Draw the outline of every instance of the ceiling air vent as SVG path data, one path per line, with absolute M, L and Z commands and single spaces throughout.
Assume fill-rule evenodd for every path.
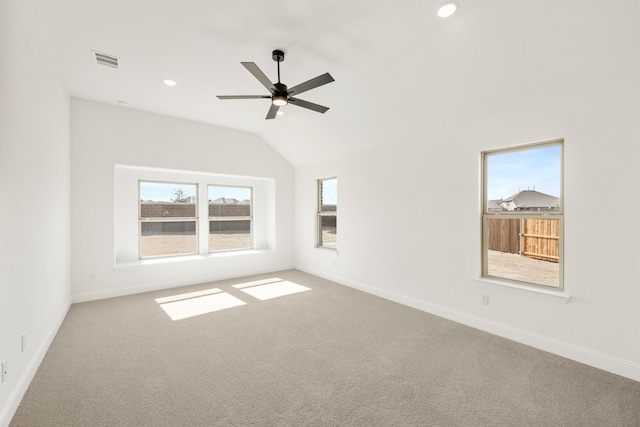
M 96 51 L 92 51 L 96 61 L 98 64 L 118 69 L 119 62 L 119 58 L 112 55 L 101 53 Z

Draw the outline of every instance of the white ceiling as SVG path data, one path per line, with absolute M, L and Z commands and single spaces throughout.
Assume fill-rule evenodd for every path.
M 71 95 L 117 105 L 119 99 L 129 103 L 129 107 L 257 133 L 295 166 L 318 162 L 379 144 L 403 140 L 420 140 L 433 128 L 450 126 L 583 91 L 612 79 L 628 79 L 639 74 L 640 8 L 636 0 L 461 0 L 458 14 L 443 20 L 434 14 L 442 0 L 373 1 L 369 0 L 237 0 L 106 0 L 30 0 L 47 49 L 42 61 L 52 61 Z M 215 95 L 267 94 L 266 90 L 239 62 L 255 62 L 273 81 L 277 80 L 276 65 L 270 54 L 275 47 L 284 50 L 287 58 L 281 65 L 282 81 L 290 87 L 329 71 L 336 81 L 300 95 L 302 99 L 331 107 L 325 115 L 288 105 L 284 116 L 265 121 L 269 100 L 218 100 Z M 120 69 L 116 70 L 95 64 L 91 49 L 120 57 Z M 179 85 L 169 89 L 161 81 L 172 77 Z

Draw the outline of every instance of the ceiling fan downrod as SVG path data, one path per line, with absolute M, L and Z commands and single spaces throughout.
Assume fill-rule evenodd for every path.
M 284 57 L 284 52 L 280 50 L 275 50 L 272 52 L 272 56 L 273 60 L 277 62 L 278 83 L 282 82 L 281 81 L 280 76 L 280 62 L 284 61 L 285 55 Z

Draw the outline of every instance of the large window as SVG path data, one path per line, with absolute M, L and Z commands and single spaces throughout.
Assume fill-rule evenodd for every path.
M 562 183 L 563 169 L 563 140 L 548 142 L 507 149 L 483 152 L 483 213 L 482 276 L 523 284 L 563 290 L 563 187 Z
M 145 258 L 198 253 L 197 214 L 197 185 L 193 184 L 139 181 L 139 258 Z
M 280 235 L 276 227 L 276 193 L 277 183 L 275 178 L 256 177 L 122 165 L 115 165 L 114 172 L 114 232 L 115 266 L 147 265 L 184 260 L 208 259 L 213 260 L 240 258 L 258 251 L 276 251 L 276 237 Z
M 336 249 L 337 245 L 337 178 L 318 179 L 318 246 L 321 247 Z
M 215 186 L 211 184 L 208 188 L 209 244 L 209 252 L 219 251 L 249 249 L 253 248 L 252 229 L 252 189 L 247 187 Z

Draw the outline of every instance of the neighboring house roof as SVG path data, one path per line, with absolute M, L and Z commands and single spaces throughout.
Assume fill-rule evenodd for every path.
M 233 198 L 229 198 L 221 197 L 219 198 L 214 200 L 208 203 L 213 204 L 238 204 L 238 200 Z
M 560 202 L 560 198 L 533 190 L 523 190 L 516 194 L 503 200 L 497 202 L 513 202 L 517 209 L 544 208 L 554 208 L 558 206 Z
M 145 200 L 141 200 L 142 205 L 143 204 L 175 204 L 173 203 L 182 204 L 191 204 L 195 203 L 195 197 L 189 196 L 186 200 L 182 202 L 164 201 Z
M 250 200 L 244 200 L 240 201 L 234 198 L 227 198 L 221 197 L 219 198 L 209 202 L 209 204 L 224 204 L 228 205 L 231 204 L 236 205 L 234 204 L 245 205 L 250 204 Z
M 499 200 L 488 200 L 487 207 L 488 211 L 502 211 L 503 209 L 501 205 Z

